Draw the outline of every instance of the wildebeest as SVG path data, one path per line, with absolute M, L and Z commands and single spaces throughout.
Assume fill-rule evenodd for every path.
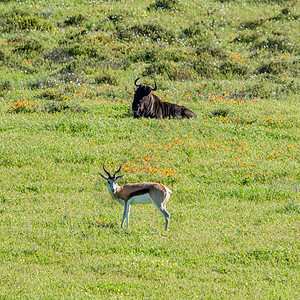
M 195 118 L 196 116 L 192 111 L 183 106 L 167 102 L 164 102 L 151 91 L 157 90 L 157 85 L 155 81 L 155 88 L 148 85 L 141 84 L 137 84 L 138 78 L 134 81 L 134 85 L 138 87 L 134 95 L 134 99 L 132 105 L 132 109 L 135 118 L 144 117 L 155 118 L 159 119 L 166 118 Z

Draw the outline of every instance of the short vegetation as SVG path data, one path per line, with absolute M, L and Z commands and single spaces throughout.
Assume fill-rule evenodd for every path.
M 299 5 L 297 1 L 269 0 L 220 0 L 74 1 L 13 1 L 0 1 L 0 275 L 0 298 L 7 299 L 187 299 L 300 299 L 299 252 L 300 175 L 299 42 Z M 147 181 L 162 182 L 173 191 L 168 207 L 171 218 L 168 232 L 164 231 L 163 219 L 153 206 L 133 206 L 129 230 L 119 228 L 123 208 L 109 197 L 105 181 L 99 175 L 103 162 L 112 173 L 121 164 L 123 177 L 119 184 Z M 189 120 L 133 119 L 131 108 L 137 76 L 144 83 L 159 86 L 155 93 L 163 100 L 185 106 L 196 113 L 197 118 Z

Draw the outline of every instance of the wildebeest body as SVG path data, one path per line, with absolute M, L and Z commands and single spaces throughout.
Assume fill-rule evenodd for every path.
M 136 83 L 139 78 L 135 80 L 135 84 L 138 88 L 135 93 L 134 100 L 132 104 L 132 108 L 135 118 L 144 117 L 161 119 L 162 118 L 195 118 L 196 116 L 192 111 L 183 106 L 167 102 L 164 102 L 158 97 L 151 92 L 157 89 L 157 86 L 155 82 L 155 88 L 149 87 L 151 86 L 141 84 L 137 85 Z

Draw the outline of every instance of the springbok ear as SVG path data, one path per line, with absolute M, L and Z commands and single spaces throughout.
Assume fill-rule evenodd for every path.
M 120 175 L 116 177 L 115 180 L 116 181 L 117 181 L 125 175 Z
M 100 173 L 98 174 L 101 175 L 104 179 L 108 180 L 108 177 L 105 176 Z

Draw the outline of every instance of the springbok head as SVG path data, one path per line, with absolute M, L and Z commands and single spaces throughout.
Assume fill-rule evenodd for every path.
M 104 164 L 103 165 L 103 169 L 108 176 L 109 177 L 102 175 L 104 174 L 98 173 L 106 180 L 107 180 L 108 185 L 112 186 L 116 183 L 117 183 L 118 180 L 124 176 L 124 175 L 115 176 L 118 174 L 116 173 L 119 173 L 121 169 L 121 164 L 118 170 L 112 175 L 106 170 Z

